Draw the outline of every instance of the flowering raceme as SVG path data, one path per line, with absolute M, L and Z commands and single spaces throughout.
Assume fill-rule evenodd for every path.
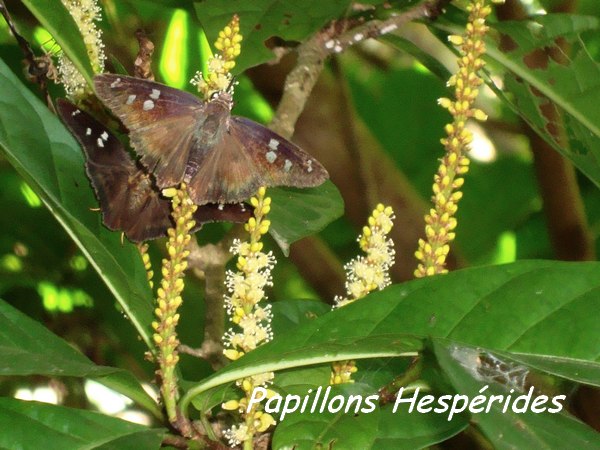
M 261 187 L 256 196 L 251 199 L 251 203 L 254 208 L 254 216 L 249 219 L 245 227 L 250 236 L 249 242 L 234 241 L 230 251 L 237 257 L 237 271 L 227 271 L 226 283 L 228 294 L 225 298 L 225 306 L 229 317 L 234 326 L 224 334 L 225 356 L 231 360 L 237 359 L 246 353 L 271 340 L 273 336 L 271 325 L 272 315 L 270 305 L 263 307 L 258 303 L 265 299 L 265 288 L 272 285 L 271 271 L 276 262 L 272 252 L 264 253 L 261 237 L 269 231 L 270 221 L 264 218 L 270 210 L 271 198 L 265 197 L 266 189 Z M 250 411 L 246 411 L 249 399 L 256 387 L 264 387 L 270 384 L 274 373 L 265 373 L 238 380 L 237 384 L 245 394 L 238 400 L 232 400 L 222 405 L 225 410 L 239 410 L 245 422 L 234 425 L 223 433 L 233 447 L 243 442 L 251 442 L 256 432 L 265 432 L 275 421 L 272 416 L 260 410 L 260 405 L 254 405 Z
M 73 18 L 79 29 L 86 47 L 93 71 L 98 74 L 104 72 L 105 56 L 101 30 L 96 26 L 96 22 L 101 21 L 101 9 L 97 4 L 96 0 L 62 0 L 63 5 L 65 6 Z M 58 64 L 58 70 L 60 75 L 60 79 L 64 86 L 68 97 L 72 100 L 76 102 L 86 96 L 87 84 L 83 76 L 74 65 L 72 61 L 63 54 L 60 54 Z
M 493 11 L 485 0 L 472 0 L 467 7 L 469 19 L 464 36 L 454 35 L 449 36 L 449 41 L 459 47 L 458 70 L 448 81 L 448 87 L 454 88 L 455 99 L 443 98 L 439 99 L 439 105 L 448 110 L 454 120 L 445 126 L 446 136 L 441 140 L 446 152 L 434 177 L 432 201 L 433 206 L 425 217 L 425 238 L 419 240 L 415 255 L 419 262 L 415 274 L 416 278 L 446 273 L 446 259 L 450 249 L 450 244 L 455 238 L 455 230 L 458 223 L 455 216 L 462 196 L 461 188 L 464 183 L 464 176 L 468 172 L 470 161 L 468 155 L 473 136 L 466 126 L 469 119 L 485 121 L 488 116 L 474 105 L 484 80 L 477 74 L 485 65 L 483 57 L 486 51 L 484 39 L 488 29 L 484 19 Z M 493 0 L 494 3 L 501 3 L 501 0 Z
M 227 90 L 231 83 L 232 79 L 230 72 L 235 66 L 235 58 L 240 55 L 242 37 L 239 26 L 239 18 L 235 15 L 230 23 L 222 30 L 221 30 L 215 43 L 215 47 L 220 53 L 208 59 L 208 73 L 204 74 L 199 71 L 195 74 L 191 82 L 205 98 L 209 98 L 214 92 Z
M 378 204 L 369 218 L 367 226 L 363 227 L 363 232 L 358 239 L 360 247 L 366 255 L 356 257 L 344 266 L 347 275 L 346 288 L 348 297 L 344 298 L 336 297 L 336 306 L 339 307 L 363 297 L 375 289 L 381 290 L 390 284 L 389 269 L 394 263 L 395 253 L 393 241 L 387 237 L 393 226 L 394 213 L 391 207 L 386 207 L 382 204 Z

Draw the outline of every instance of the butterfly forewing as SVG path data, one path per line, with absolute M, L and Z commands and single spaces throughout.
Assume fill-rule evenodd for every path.
M 311 187 L 318 186 L 328 179 L 328 173 L 317 160 L 294 144 L 266 127 L 243 117 L 233 116 L 231 123 L 230 132 L 240 145 L 246 148 L 248 153 L 261 176 L 263 183 L 267 186 L 278 186 Z
M 104 224 L 111 230 L 122 230 L 131 241 L 138 242 L 157 238 L 166 235 L 166 230 L 173 225 L 170 216 L 170 202 L 161 196 L 147 171 L 136 164 L 119 140 L 105 127 L 91 116 L 67 101 L 59 100 L 57 105 L 60 116 L 81 145 L 86 157 L 86 171 L 96 193 L 101 209 Z M 196 223 L 195 231 L 202 223 L 218 221 L 242 222 L 249 218 L 250 213 L 242 204 L 222 205 L 211 204 L 198 208 L 194 216 Z
M 97 94 L 102 101 L 123 123 L 128 128 L 131 143 L 136 152 L 141 156 L 141 162 L 154 174 L 157 185 L 161 188 L 175 186 L 182 181 L 193 143 L 195 131 L 205 116 L 204 111 L 205 103 L 191 94 L 154 82 L 121 75 L 104 74 L 96 76 L 94 80 Z

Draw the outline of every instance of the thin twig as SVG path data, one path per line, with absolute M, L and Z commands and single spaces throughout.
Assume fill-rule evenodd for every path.
M 298 59 L 296 67 L 291 71 L 286 80 L 283 95 L 270 128 L 287 138 L 292 136 L 296 122 L 304 108 L 305 103 L 313 88 L 324 66 L 326 58 L 330 55 L 342 52 L 349 47 L 367 39 L 383 35 L 394 31 L 404 24 L 413 20 L 434 15 L 442 4 L 448 3 L 446 0 L 433 0 L 423 2 L 410 9 L 384 20 L 372 20 L 340 33 L 335 26 L 331 26 L 319 32 L 298 47 Z

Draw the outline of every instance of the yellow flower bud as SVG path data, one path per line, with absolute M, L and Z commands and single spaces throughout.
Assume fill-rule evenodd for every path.
M 230 400 L 226 402 L 221 404 L 221 408 L 225 410 L 232 411 L 238 410 L 239 406 L 239 401 L 237 400 Z

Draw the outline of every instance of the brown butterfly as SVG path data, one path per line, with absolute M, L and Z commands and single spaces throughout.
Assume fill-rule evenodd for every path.
M 143 167 L 137 165 L 118 138 L 113 135 L 107 128 L 91 116 L 66 100 L 59 99 L 57 103 L 58 112 L 64 122 L 79 142 L 86 156 L 86 171 L 100 203 L 104 223 L 110 230 L 122 230 L 130 241 L 139 242 L 165 236 L 168 228 L 172 226 L 170 201 L 161 196 L 151 177 Z M 208 204 L 198 208 L 194 216 L 197 225 L 195 231 L 202 223 L 220 221 L 244 222 L 250 217 L 250 212 L 241 204 L 220 205 Z
M 111 74 L 95 76 L 96 93 L 102 101 L 123 123 L 128 129 L 131 143 L 134 149 L 141 157 L 141 162 L 155 177 L 158 188 L 175 186 L 183 181 L 187 183 L 190 196 L 196 204 L 241 202 L 250 197 L 261 186 L 313 187 L 322 184 L 328 177 L 328 173 L 319 162 L 294 144 L 263 126 L 243 117 L 232 116 L 230 112 L 233 105 L 231 94 L 227 92 L 217 92 L 210 101 L 206 102 L 191 94 L 154 82 L 131 77 Z

